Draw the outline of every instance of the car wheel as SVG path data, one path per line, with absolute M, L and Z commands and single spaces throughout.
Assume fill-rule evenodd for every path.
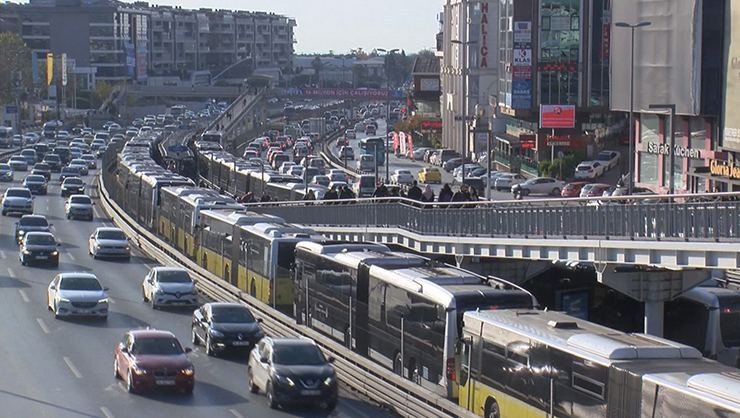
M 132 374 L 131 370 L 128 370 L 126 381 L 126 388 L 127 392 L 132 393 L 136 393 L 136 388 L 135 388 Z
M 148 302 L 148 299 L 145 291 L 143 287 L 142 290 L 142 299 L 144 303 Z
M 216 356 L 216 353 L 212 345 L 210 334 L 208 335 L 207 335 L 204 343 L 205 349 L 207 356 Z
M 195 346 L 199 345 L 199 338 L 197 335 L 195 326 L 192 326 L 191 329 L 191 343 Z
M 259 393 L 259 388 L 255 382 L 254 383 L 252 368 L 248 366 L 248 385 L 251 393 Z
M 552 195 L 555 196 L 559 196 L 561 194 L 561 190 L 560 189 L 556 187 L 551 192 Z
M 274 396 L 273 389 L 270 381 L 269 381 L 266 387 L 266 391 L 268 406 L 272 409 L 277 409 L 278 405 L 278 404 Z
M 7 216 L 7 212 L 3 210 L 2 213 L 3 216 Z
M 155 301 L 153 297 L 150 296 L 148 299 L 151 307 L 154 310 L 158 309 L 158 306 Z
M 20 257 L 20 261 L 23 266 L 26 266 L 27 265 L 27 261 L 26 261 L 24 256 L 22 254 Z
M 60 315 L 58 311 L 58 307 L 55 302 L 53 310 L 55 320 L 60 318 Z
M 325 412 L 332 412 L 335 408 L 337 404 L 337 400 L 334 400 L 324 403 L 323 408 Z
M 118 362 L 117 358 L 114 358 L 113 369 L 114 367 L 114 379 L 119 380 L 121 377 L 118 370 Z

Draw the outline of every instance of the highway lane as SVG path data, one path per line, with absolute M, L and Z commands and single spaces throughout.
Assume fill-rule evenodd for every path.
M 64 201 L 59 195 L 59 182 L 53 179 L 47 196 L 37 196 L 35 200 L 36 213 L 47 215 L 60 246 L 60 269 L 21 266 L 18 260 L 18 251 L 12 236 L 16 217 L 0 217 L 0 302 L 4 319 L 0 325 L 0 371 L 0 416 L 17 417 L 107 417 L 169 416 L 180 417 L 242 417 L 327 416 L 319 410 L 306 408 L 273 411 L 267 407 L 264 395 L 249 394 L 246 384 L 246 366 L 243 356 L 232 356 L 228 358 L 208 358 L 199 347 L 191 355 L 196 371 L 196 386 L 192 398 L 172 393 L 160 393 L 148 395 L 128 395 L 121 381 L 113 380 L 112 351 L 126 330 L 133 328 L 150 327 L 173 331 L 185 346 L 192 346 L 189 340 L 190 309 L 175 311 L 153 310 L 141 300 L 140 282 L 154 262 L 136 253 L 130 262 L 94 260 L 87 253 L 87 238 L 96 226 L 112 224 L 102 214 L 98 203 L 94 222 L 69 221 L 64 218 Z M 55 320 L 46 307 L 46 287 L 57 271 L 85 271 L 95 273 L 106 287 L 110 288 L 111 310 L 107 321 L 73 320 Z M 344 393 L 338 407 L 330 416 L 343 417 L 388 417 L 392 415 Z

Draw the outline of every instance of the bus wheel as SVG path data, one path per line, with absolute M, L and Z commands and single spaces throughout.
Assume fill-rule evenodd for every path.
M 485 418 L 500 418 L 501 415 L 499 406 L 496 400 L 490 397 L 486 402 L 485 411 Z
M 250 294 L 252 297 L 256 297 L 256 287 L 255 280 L 253 279 L 250 286 Z
M 402 358 L 400 353 L 397 353 L 394 360 L 393 369 L 394 373 L 400 376 L 403 376 L 403 369 Z
M 344 328 L 344 346 L 347 348 L 351 349 L 351 343 L 350 330 L 349 325 L 346 325 Z
M 409 359 L 408 364 L 408 379 L 414 382 L 414 383 L 418 383 L 419 381 L 419 376 L 418 372 L 415 357 L 414 359 L 413 357 Z

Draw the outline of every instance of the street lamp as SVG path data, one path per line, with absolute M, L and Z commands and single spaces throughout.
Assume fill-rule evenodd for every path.
M 385 182 L 387 183 L 389 180 L 389 148 L 387 142 L 388 134 L 390 131 L 390 90 L 391 86 L 389 73 L 388 69 L 389 67 L 387 63 L 388 62 L 387 57 L 385 63 L 386 71 L 387 85 L 389 92 L 386 102 L 386 134 L 384 139 L 385 157 L 385 161 L 386 173 Z M 400 50 L 397 48 L 387 50 L 383 48 L 377 48 L 376 51 L 386 53 L 386 55 L 390 55 Z M 377 184 L 377 178 L 376 181 Z
M 469 74 L 468 61 L 467 54 L 469 46 L 478 42 L 476 41 L 471 41 L 451 40 L 451 43 L 461 45 L 462 47 L 462 62 L 461 66 L 462 84 L 461 94 L 462 100 L 461 112 L 462 126 L 462 140 L 463 150 L 461 176 L 462 176 L 461 183 L 464 184 L 465 178 L 465 160 L 467 155 L 468 137 L 469 130 L 468 125 L 467 106 L 468 102 L 467 91 L 467 78 Z
M 624 22 L 616 22 L 614 26 L 622 28 L 629 28 L 631 31 L 631 45 L 630 78 L 630 98 L 629 121 L 629 153 L 628 190 L 628 194 L 632 194 L 634 181 L 633 182 L 634 164 L 634 149 L 635 145 L 634 130 L 634 56 L 635 34 L 635 29 L 649 26 L 653 23 L 649 21 L 643 21 L 635 24 L 631 24 Z
M 670 167 L 669 176 L 669 195 L 673 195 L 675 192 L 675 172 L 674 168 L 675 160 L 675 124 L 676 104 L 650 104 L 648 109 L 658 109 L 670 111 L 670 130 L 671 128 L 669 139 L 669 163 Z

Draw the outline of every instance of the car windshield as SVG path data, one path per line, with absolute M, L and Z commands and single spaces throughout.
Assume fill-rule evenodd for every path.
M 45 161 L 50 162 L 56 162 L 60 161 L 60 157 L 57 155 L 46 155 L 44 158 Z
M 21 226 L 48 226 L 48 222 L 47 222 L 46 218 L 34 216 L 32 217 L 22 217 L 19 222 L 20 227 Z
M 78 290 L 98 291 L 103 290 L 99 282 L 96 278 L 90 277 L 71 277 L 65 277 L 61 279 L 59 286 L 60 290 Z
M 218 323 L 252 323 L 256 321 L 250 311 L 245 307 L 213 307 L 212 312 L 213 322 Z
M 726 347 L 740 347 L 740 327 L 737 326 L 740 322 L 740 296 L 719 296 L 720 312 L 720 324 L 721 334 L 723 342 Z
M 75 167 L 64 167 L 61 172 L 63 173 L 70 174 L 78 174 L 80 170 Z
M 598 160 L 607 161 L 611 159 L 612 158 L 612 154 L 609 152 L 602 152 L 598 154 L 597 159 Z
M 591 166 L 589 165 L 580 165 L 575 168 L 579 171 L 587 171 L 591 169 Z
M 45 178 L 43 176 L 39 175 L 32 175 L 25 178 L 26 182 L 35 183 L 41 182 L 41 183 L 45 182 Z
M 82 185 L 83 183 L 83 181 L 81 179 L 77 178 L 66 178 L 64 182 L 65 185 Z
M 137 338 L 131 349 L 131 354 L 136 355 L 178 355 L 183 354 L 183 350 L 177 339 L 170 337 L 154 337 L 150 338 Z
M 118 230 L 102 230 L 98 232 L 97 237 L 98 239 L 113 240 L 126 240 L 126 236 L 122 231 Z
M 70 198 L 70 203 L 75 204 L 89 204 L 91 203 L 91 199 L 89 197 L 85 196 L 74 196 Z
M 273 364 L 286 365 L 322 365 L 326 363 L 326 361 L 323 355 L 317 346 L 310 344 L 276 344 L 274 347 Z
M 10 162 L 16 162 L 25 163 L 25 159 L 23 157 L 19 156 L 14 156 L 9 159 Z
M 162 270 L 157 273 L 157 280 L 161 283 L 191 283 L 192 281 L 189 275 L 186 271 L 182 270 Z
M 44 234 L 27 234 L 26 237 L 26 244 L 35 245 L 55 245 L 56 241 L 52 235 Z
M 34 169 L 43 170 L 48 170 L 49 168 L 50 167 L 46 164 L 39 163 L 34 166 Z
M 29 190 L 17 189 L 8 189 L 6 192 L 6 196 L 9 197 L 20 197 L 31 198 L 31 194 Z

